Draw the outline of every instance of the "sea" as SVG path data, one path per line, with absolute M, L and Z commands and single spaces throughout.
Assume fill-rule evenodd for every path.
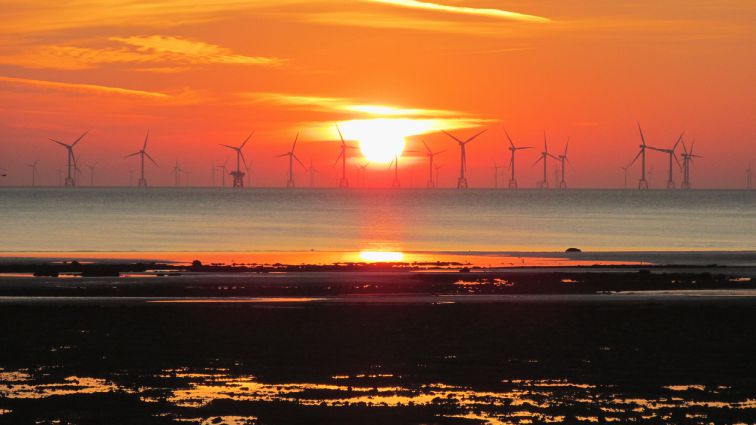
M 594 251 L 756 251 L 756 191 L 732 190 L 524 190 L 323 189 L 137 188 L 5 188 L 0 188 L 0 253 L 36 252 L 313 252 L 322 251 L 483 252 L 561 252 L 570 247 Z

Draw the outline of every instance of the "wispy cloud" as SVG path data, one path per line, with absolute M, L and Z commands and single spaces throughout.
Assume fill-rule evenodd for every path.
M 168 99 L 173 96 L 164 93 L 148 91 L 129 89 L 118 87 L 79 83 L 70 83 L 51 81 L 0 76 L 0 84 L 15 86 L 34 87 L 32 88 L 47 89 L 82 93 L 99 94 L 104 93 L 160 99 Z
M 0 63 L 35 68 L 65 69 L 69 70 L 93 68 L 105 64 L 129 64 L 133 65 L 156 64 L 172 64 L 171 70 L 175 72 L 185 69 L 187 65 L 223 64 L 274 66 L 282 64 L 285 60 L 273 57 L 240 55 L 227 48 L 205 42 L 170 36 L 158 35 L 149 36 L 111 37 L 108 42 L 115 44 L 101 47 L 84 47 L 69 45 L 54 45 L 26 48 L 11 54 L 0 56 Z M 146 67 L 150 69 L 167 67 Z
M 436 117 L 459 116 L 465 114 L 458 111 L 436 109 L 410 108 L 380 104 L 375 104 L 348 98 L 314 96 L 267 92 L 255 92 L 241 94 L 245 100 L 257 103 L 264 103 L 322 112 L 336 112 L 375 116 Z
M 488 17 L 493 18 L 508 20 L 532 22 L 549 22 L 550 20 L 544 17 L 526 14 L 494 8 L 480 8 L 461 6 L 454 6 L 430 2 L 413 0 L 368 0 L 369 2 L 387 4 L 407 8 L 458 14 Z

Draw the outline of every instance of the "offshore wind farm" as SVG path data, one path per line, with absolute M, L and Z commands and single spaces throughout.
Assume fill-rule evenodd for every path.
M 223 0 L 3 1 L 0 22 L 0 424 L 311 425 L 756 424 L 756 193 L 754 189 L 756 69 L 756 4 L 751 0 L 648 1 L 558 0 Z

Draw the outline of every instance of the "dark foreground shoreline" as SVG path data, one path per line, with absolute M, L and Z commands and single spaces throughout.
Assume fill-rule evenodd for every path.
M 640 423 L 756 423 L 756 346 L 754 339 L 756 320 L 756 273 L 749 267 L 704 268 L 679 267 L 638 267 L 556 268 L 422 272 L 399 270 L 276 273 L 184 271 L 176 275 L 154 270 L 109 277 L 58 277 L 0 276 L 0 423 L 131 424 L 454 424 L 635 422 Z
M 83 303 L 3 304 L 0 308 L 0 423 L 63 423 L 94 424 L 179 423 L 184 420 L 212 423 L 312 424 L 483 424 L 531 419 L 535 423 L 547 423 L 556 418 L 565 423 L 613 420 L 649 423 L 756 422 L 756 370 L 753 326 L 756 322 L 756 303 L 721 301 L 597 303 L 495 303 L 361 304 L 253 303 L 133 304 Z

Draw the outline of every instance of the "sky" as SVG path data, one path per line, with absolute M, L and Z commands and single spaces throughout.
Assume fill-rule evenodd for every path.
M 569 137 L 567 176 L 570 187 L 622 187 L 624 166 L 638 153 L 640 122 L 649 145 L 667 148 L 683 133 L 688 146 L 695 141 L 696 160 L 691 174 L 695 188 L 744 187 L 747 164 L 756 159 L 756 3 L 751 0 L 643 0 L 631 1 L 575 0 L 505 1 L 481 0 L 221 0 L 209 3 L 186 0 L 79 0 L 33 1 L 0 0 L 0 167 L 6 175 L 0 185 L 30 185 L 32 162 L 38 161 L 38 184 L 56 185 L 67 153 L 48 139 L 70 142 L 89 130 L 76 151 L 83 170 L 81 185 L 90 184 L 88 165 L 96 164 L 96 185 L 126 185 L 130 169 L 138 170 L 138 159 L 124 157 L 140 149 L 149 128 L 149 152 L 161 167 L 146 166 L 151 185 L 173 185 L 172 169 L 177 160 L 187 172 L 184 184 L 210 185 L 212 164 L 233 163 L 233 152 L 218 144 L 239 145 L 254 130 L 245 152 L 254 186 L 284 186 L 289 160 L 274 157 L 288 151 L 298 132 L 297 156 L 305 163 L 315 165 L 317 186 L 336 186 L 340 170 L 333 165 L 340 149 L 335 126 L 338 122 L 351 144 L 388 142 L 399 137 L 407 141 L 399 169 L 403 187 L 426 185 L 427 167 L 422 140 L 435 151 L 448 150 L 437 157 L 440 186 L 455 186 L 459 163 L 459 148 L 441 129 L 463 139 L 487 130 L 467 146 L 469 186 L 490 188 L 494 183 L 494 163 L 505 166 L 510 161 L 504 128 L 518 145 L 539 147 L 519 153 L 517 167 L 520 187 L 535 187 L 543 168 L 533 165 L 546 135 L 551 153 L 560 153 Z M 648 152 L 651 187 L 663 187 L 668 166 L 663 153 Z M 388 186 L 393 178 L 387 163 L 370 163 L 366 176 L 367 186 Z M 356 168 L 366 160 L 357 149 L 349 151 L 348 174 L 353 186 L 361 183 Z M 300 187 L 309 184 L 304 169 L 297 165 L 295 176 Z M 634 186 L 640 171 L 637 162 L 630 171 L 630 184 Z

